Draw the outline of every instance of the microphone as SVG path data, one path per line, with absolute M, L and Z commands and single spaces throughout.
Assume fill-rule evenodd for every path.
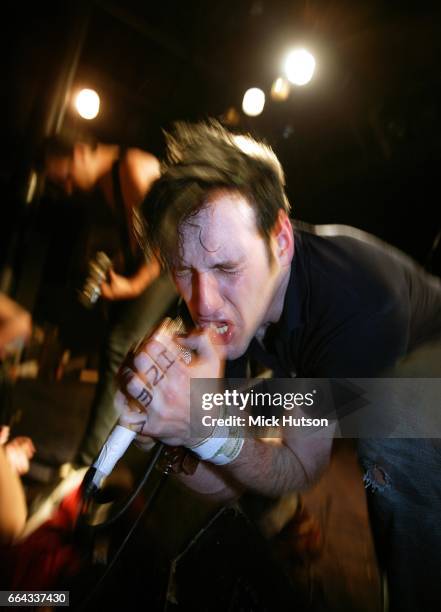
M 125 453 L 136 436 L 136 432 L 118 423 L 112 430 L 102 448 L 97 458 L 86 474 L 83 483 L 83 494 L 86 499 L 94 494 L 101 486 L 103 479 L 109 476 L 117 463 Z M 180 316 L 174 319 L 168 318 L 164 319 L 154 334 L 155 337 L 165 333 L 169 337 L 175 334 L 185 332 L 185 326 Z M 178 349 L 180 350 L 182 359 L 187 365 L 191 362 L 192 356 L 191 351 L 177 344 Z M 146 338 L 141 339 L 131 352 L 135 356 L 139 348 L 151 337 L 150 335 Z
M 104 478 L 108 477 L 113 470 L 117 462 L 121 459 L 136 436 L 136 432 L 129 429 L 121 425 L 117 424 L 109 435 L 100 452 L 97 458 L 89 469 L 84 480 L 84 493 L 87 498 L 99 489 Z

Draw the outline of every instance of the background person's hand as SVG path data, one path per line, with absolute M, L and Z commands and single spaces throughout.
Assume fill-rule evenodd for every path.
M 130 278 L 117 274 L 114 270 L 110 269 L 108 274 L 109 278 L 108 282 L 103 282 L 101 285 L 101 293 L 103 298 L 112 301 L 132 299 L 138 295 L 137 291 Z
M 36 450 L 32 441 L 31 438 L 24 436 L 20 436 L 14 438 L 7 443 L 4 448 L 8 461 L 11 466 L 19 475 L 23 475 L 29 471 L 30 462 Z
M 10 426 L 8 425 L 0 425 L 0 446 L 2 446 L 6 444 L 9 438 L 10 434 Z
M 26 340 L 31 334 L 32 323 L 30 314 L 18 304 L 5 295 L 0 293 L 0 358 L 4 357 L 8 344 L 18 340 Z

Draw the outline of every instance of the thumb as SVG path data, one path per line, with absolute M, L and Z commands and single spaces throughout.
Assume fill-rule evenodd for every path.
M 109 280 L 110 284 L 116 280 L 118 276 L 116 272 L 115 272 L 113 268 L 110 268 L 108 272 L 109 278 Z
M 112 298 L 113 294 L 113 293 L 110 286 L 107 282 L 103 282 L 102 284 L 101 282 L 101 294 L 103 298 L 108 299 Z
M 101 288 L 102 296 L 105 298 L 112 298 L 113 296 L 113 291 L 112 286 L 115 282 L 117 276 L 113 269 L 112 268 L 108 270 L 108 279 L 102 282 L 101 284 Z

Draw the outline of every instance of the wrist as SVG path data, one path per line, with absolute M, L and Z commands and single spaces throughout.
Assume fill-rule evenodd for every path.
M 231 427 L 224 425 L 220 425 L 216 424 L 211 434 L 197 443 L 187 447 L 201 459 L 217 465 L 227 465 L 236 459 L 239 455 L 242 449 L 245 440 L 240 435 L 239 427 Z

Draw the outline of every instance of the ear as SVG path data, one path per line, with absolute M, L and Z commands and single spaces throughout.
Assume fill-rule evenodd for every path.
M 293 230 L 290 219 L 284 210 L 280 209 L 278 213 L 278 217 L 272 232 L 274 241 L 274 252 L 277 259 L 282 267 L 289 266 L 294 255 L 294 237 Z

